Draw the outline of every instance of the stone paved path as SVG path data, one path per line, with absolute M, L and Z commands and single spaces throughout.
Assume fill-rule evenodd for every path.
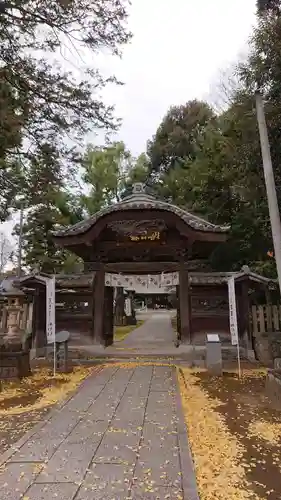
M 51 413 L 49 419 L 37 426 L 11 450 L 4 455 L 5 464 L 0 475 L 0 500 L 55 500 L 77 500 L 170 499 L 198 500 L 192 466 L 177 386 L 175 369 L 171 367 L 155 366 L 139 366 L 135 368 L 121 368 L 114 366 L 105 369 L 97 375 L 89 377 L 74 396 L 65 404 Z
M 152 312 L 150 317 L 145 321 L 143 325 L 133 331 L 122 341 L 117 343 L 119 347 L 141 347 L 145 349 L 150 349 L 154 346 L 159 349 L 163 348 L 173 348 L 175 339 L 175 334 L 172 327 L 171 320 L 173 313 L 166 311 L 160 311 L 162 310 Z M 138 318 L 142 319 L 141 314 Z

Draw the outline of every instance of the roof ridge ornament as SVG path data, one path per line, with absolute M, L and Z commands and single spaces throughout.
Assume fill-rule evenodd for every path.
M 146 192 L 145 187 L 146 187 L 144 183 L 139 182 L 132 184 L 132 193 L 133 195 L 140 194 L 144 194 Z
M 123 201 L 131 200 L 132 198 L 142 196 L 140 197 L 152 198 L 156 199 L 156 193 L 155 193 L 153 188 L 149 186 L 148 186 L 147 182 L 136 182 L 131 184 L 131 185 L 126 187 L 125 191 L 121 194 L 121 205 Z

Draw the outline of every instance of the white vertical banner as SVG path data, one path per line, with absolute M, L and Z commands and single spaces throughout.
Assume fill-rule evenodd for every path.
M 238 374 L 240 379 L 241 373 L 240 359 L 239 338 L 238 333 L 237 310 L 236 303 L 235 282 L 234 277 L 230 277 L 228 281 L 228 287 L 229 309 L 229 322 L 230 326 L 231 342 L 233 346 L 237 346 L 238 369 Z
M 55 343 L 55 276 L 46 280 L 46 328 L 47 344 Z
M 132 315 L 131 300 L 130 298 L 126 298 L 125 301 L 125 313 L 127 317 L 130 317 Z

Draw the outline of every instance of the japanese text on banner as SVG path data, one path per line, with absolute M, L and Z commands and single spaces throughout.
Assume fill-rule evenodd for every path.
M 233 277 L 228 280 L 228 284 L 229 306 L 229 317 L 230 327 L 231 341 L 232 345 L 237 345 L 238 343 L 238 331 L 237 316 L 236 303 L 235 288 L 235 284 L 234 277 Z
M 46 280 L 46 328 L 47 344 L 55 342 L 55 277 Z

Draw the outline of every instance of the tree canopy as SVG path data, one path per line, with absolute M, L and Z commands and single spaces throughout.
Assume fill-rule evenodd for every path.
M 257 0 L 257 10 L 259 15 L 263 15 L 269 13 L 271 13 L 279 15 L 280 13 L 280 8 L 281 4 L 280 0 Z
M 101 51 L 119 56 L 132 35 L 126 27 L 128 0 L 54 0 L 48 1 L 15 0 L 5 1 L 0 0 L 0 182 L 1 186 L 0 203 L 0 221 L 6 220 L 12 209 L 17 209 L 21 200 L 26 210 L 23 231 L 23 246 L 26 264 L 33 265 L 39 262 L 45 272 L 63 267 L 68 256 L 53 246 L 50 232 L 59 224 L 68 224 L 84 216 L 80 198 L 74 189 L 79 182 L 79 167 L 81 163 L 81 146 L 87 132 L 99 129 L 116 130 L 119 123 L 112 106 L 106 105 L 101 97 L 101 92 L 107 84 L 119 84 L 114 75 L 104 76 L 96 65 L 94 56 Z M 81 56 L 87 52 L 88 65 Z
M 178 163 L 182 163 L 187 159 L 191 160 L 195 158 L 207 128 L 215 119 L 214 112 L 207 103 L 195 100 L 189 102 L 184 105 L 171 107 L 159 126 L 153 139 L 148 142 L 148 147 L 147 151 L 151 164 L 152 171 L 158 172 L 161 171 L 166 171 Z
M 90 65 L 83 63 L 82 52 L 87 51 L 92 55 L 100 51 L 107 51 L 118 55 L 131 36 L 126 27 L 128 0 L 63 0 L 39 1 L 34 4 L 32 0 L 17 1 L 0 1 L 0 147 L 1 184 L 7 180 L 0 206 L 0 219 L 4 220 L 7 215 L 7 206 L 10 206 L 16 194 L 9 181 L 14 182 L 18 175 L 19 164 L 24 172 L 29 169 L 31 162 L 41 158 L 46 143 L 52 144 L 52 154 L 56 155 L 60 168 L 65 170 L 64 175 L 75 175 L 79 153 L 78 146 L 88 131 L 102 128 L 114 130 L 119 124 L 113 114 L 113 108 L 104 104 L 99 92 L 109 83 L 118 83 L 114 77 L 104 77 L 89 57 Z M 75 67 L 75 59 L 79 61 L 79 67 Z M 65 57 L 66 53 L 70 54 L 70 61 Z
M 71 0 L 45 3 L 40 0 L 35 11 L 30 0 L 22 2 L 2 2 L 0 12 L 1 40 L 0 59 L 0 124 L 3 134 L 0 138 L 0 182 L 3 187 L 0 200 L 0 218 L 5 219 L 11 206 L 17 207 L 19 190 L 27 208 L 24 227 L 25 264 L 31 266 L 39 262 L 44 270 L 72 270 L 81 264 L 75 257 L 55 247 L 50 232 L 59 225 L 72 224 L 120 199 L 130 188 L 133 183 L 147 181 L 155 186 L 160 196 L 201 215 L 215 223 L 232 225 L 228 243 L 219 247 L 212 257 L 213 269 L 229 271 L 245 264 L 270 276 L 275 276 L 275 261 L 267 254 L 272 248 L 272 239 L 264 181 L 255 106 L 254 92 L 258 88 L 263 92 L 278 198 L 281 203 L 280 133 L 281 127 L 281 90 L 280 85 L 281 63 L 280 55 L 281 33 L 280 0 L 257 0 L 257 21 L 250 40 L 248 58 L 235 67 L 235 84 L 227 88 L 227 101 L 222 109 L 215 111 L 207 102 L 196 100 L 170 107 L 148 144 L 146 152 L 135 159 L 124 142 L 114 142 L 103 145 L 89 144 L 82 152 L 75 146 L 91 127 L 115 130 L 118 125 L 111 107 L 107 107 L 99 97 L 99 92 L 112 78 L 104 78 L 96 69 L 83 67 L 81 78 L 50 62 L 50 55 L 56 57 L 62 46 L 66 43 L 94 51 L 107 50 L 118 54 L 131 35 L 126 30 L 126 2 L 109 0 L 93 2 Z
M 165 197 L 169 197 L 176 203 L 209 218 L 213 223 L 231 224 L 230 240 L 213 254 L 213 268 L 226 270 L 237 269 L 246 264 L 271 276 L 275 275 L 275 261 L 267 255 L 272 248 L 272 238 L 263 172 L 254 96 L 255 91 L 258 87 L 263 93 L 278 199 L 281 203 L 280 133 L 281 127 L 281 95 L 280 84 L 281 64 L 279 47 L 281 42 L 281 19 L 279 15 L 281 1 L 257 1 L 257 25 L 253 30 L 249 45 L 249 57 L 234 68 L 239 84 L 228 88 L 228 102 L 224 109 L 217 114 L 210 110 L 207 103 L 196 103 L 196 119 L 192 122 L 189 111 L 194 107 L 194 100 L 183 106 L 171 108 L 163 119 L 154 137 L 148 144 L 147 150 L 151 160 L 151 171 L 161 186 L 160 191 Z M 207 112 L 198 114 L 199 109 Z
M 89 144 L 81 161 L 80 169 L 82 182 L 81 187 L 74 192 L 66 188 L 62 174 L 55 156 L 52 156 L 52 149 L 46 143 L 43 155 L 32 162 L 26 181 L 28 186 L 34 186 L 34 189 L 27 189 L 24 198 L 29 207 L 26 214 L 23 227 L 23 238 L 24 264 L 32 268 L 39 265 L 41 270 L 48 273 L 55 272 L 69 272 L 78 271 L 83 268 L 81 261 L 75 255 L 56 246 L 53 241 L 52 232 L 61 226 L 74 224 L 98 211 L 102 208 L 120 200 L 122 193 L 135 182 L 145 180 L 148 174 L 147 158 L 144 153 L 137 158 L 134 158 L 123 142 L 114 142 L 98 147 Z M 15 227 L 18 235 L 19 228 Z

